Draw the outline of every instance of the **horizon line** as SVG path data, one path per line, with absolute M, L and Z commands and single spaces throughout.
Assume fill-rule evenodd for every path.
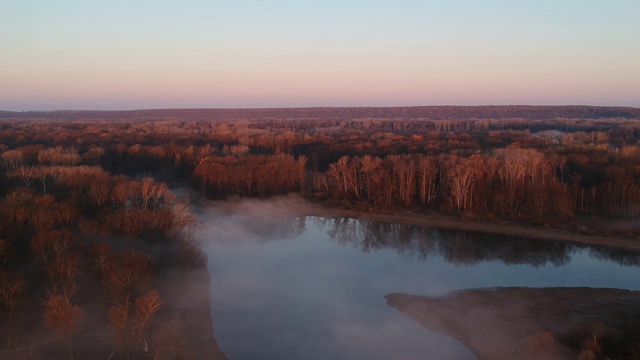
M 409 105 L 387 106 L 294 106 L 284 107 L 280 106 L 268 107 L 186 107 L 164 108 L 146 108 L 124 109 L 60 109 L 38 110 L 8 110 L 0 109 L 0 112 L 22 113 L 37 112 L 122 112 L 149 111 L 153 111 L 162 110 L 166 111 L 185 110 L 290 110 L 297 109 L 301 110 L 306 109 L 363 109 L 368 108 L 383 109 L 406 108 L 469 108 L 492 107 L 545 107 L 549 108 L 574 107 L 603 108 L 617 108 L 640 109 L 640 106 L 614 105 L 597 105 L 575 104 L 553 105 L 510 104 L 508 105 L 487 104 L 482 105 Z

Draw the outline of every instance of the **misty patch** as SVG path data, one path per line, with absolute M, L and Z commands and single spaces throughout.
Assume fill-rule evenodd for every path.
M 213 242 L 228 243 L 256 242 L 260 243 L 279 240 L 292 239 L 301 235 L 306 231 L 306 222 L 301 210 L 310 206 L 306 201 L 295 196 L 284 196 L 266 200 L 260 199 L 244 199 L 236 198 L 224 201 L 203 203 L 192 206 L 192 211 L 198 218 L 200 223 L 195 235 L 195 239 L 202 247 Z

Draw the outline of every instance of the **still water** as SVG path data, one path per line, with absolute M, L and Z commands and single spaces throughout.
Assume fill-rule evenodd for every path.
M 557 286 L 608 287 L 639 290 L 640 256 L 636 253 L 545 241 L 538 241 L 361 221 L 343 218 L 291 217 L 213 214 L 198 235 L 209 258 L 208 265 L 211 276 L 212 314 L 215 338 L 231 360 L 288 359 L 474 359 L 473 355 L 458 341 L 420 326 L 386 305 L 384 295 L 396 292 L 433 296 L 459 289 L 504 286 L 550 287 Z

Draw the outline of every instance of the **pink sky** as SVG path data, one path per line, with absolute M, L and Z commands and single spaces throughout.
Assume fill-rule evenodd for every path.
M 6 6 L 0 14 L 0 110 L 60 109 L 106 109 L 212 107 L 358 106 L 515 104 L 572 104 L 640 106 L 640 47 L 632 46 L 640 37 L 640 26 L 635 18 L 640 8 L 634 1 L 613 7 L 596 1 L 570 1 L 561 5 L 549 0 L 526 5 L 489 1 L 481 5 L 473 1 L 443 2 L 398 1 L 394 6 L 381 1 L 325 2 L 303 2 L 288 6 L 251 1 L 216 6 L 192 0 L 179 9 L 170 2 L 154 2 L 145 6 L 118 1 L 108 6 L 78 2 L 53 6 L 45 1 L 28 0 Z

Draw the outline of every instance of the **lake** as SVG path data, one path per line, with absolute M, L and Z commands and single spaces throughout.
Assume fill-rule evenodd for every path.
M 639 290 L 640 257 L 638 253 L 557 242 L 428 229 L 419 227 L 336 218 L 282 216 L 267 209 L 246 210 L 238 214 L 212 210 L 199 217 L 206 222 L 197 236 L 208 256 L 208 268 L 211 275 L 211 304 L 214 334 L 222 350 L 233 360 L 252 359 L 475 359 L 473 355 L 458 341 L 420 326 L 387 305 L 384 296 L 396 292 L 420 295 L 436 296 L 460 289 L 506 286 L 549 287 L 564 286 L 608 287 Z

